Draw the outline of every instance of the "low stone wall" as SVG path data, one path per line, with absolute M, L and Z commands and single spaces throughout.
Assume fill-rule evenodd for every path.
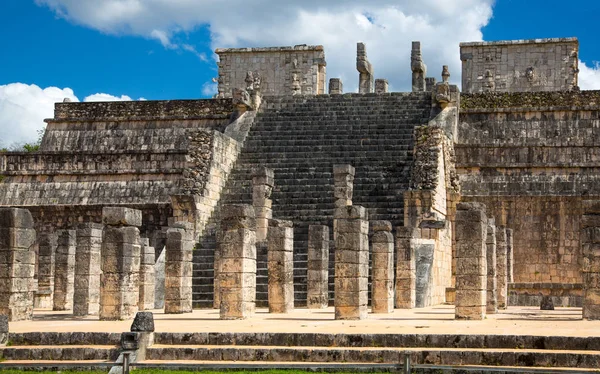
M 582 307 L 583 287 L 581 283 L 568 284 L 556 283 L 508 283 L 508 306 L 531 306 L 540 307 L 543 296 L 551 296 L 555 307 Z

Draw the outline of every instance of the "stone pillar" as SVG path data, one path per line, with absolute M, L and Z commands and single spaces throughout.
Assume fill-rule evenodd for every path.
M 426 90 L 426 73 L 427 69 L 422 59 L 421 50 L 421 45 L 419 41 L 412 41 L 411 59 L 412 81 L 412 92 L 422 92 Z
M 342 320 L 354 320 L 363 319 L 367 317 L 368 287 L 369 253 L 368 233 L 369 223 L 367 219 L 367 209 L 361 206 L 348 206 L 337 208 L 333 216 L 337 220 L 335 246 L 335 319 Z
M 75 264 L 75 282 L 74 287 L 73 310 L 74 316 L 98 315 L 100 302 L 100 284 L 103 225 L 94 223 L 84 223 L 79 226 L 77 230 L 77 246 Z
M 414 252 L 414 248 L 411 242 L 414 239 L 420 237 L 420 230 L 412 227 L 401 226 L 396 228 L 396 239 L 395 243 L 396 251 L 396 285 L 395 302 L 396 308 L 403 309 L 411 309 L 416 307 L 416 257 Z
M 582 315 L 584 320 L 600 320 L 600 201 L 583 201 L 583 215 L 581 221 L 581 231 L 580 238 L 582 258 L 583 294 Z
M 140 243 L 140 233 L 138 228 L 142 223 L 142 211 L 119 207 L 103 207 L 103 222 L 106 226 L 103 233 L 101 263 L 100 311 L 99 312 L 100 320 L 125 320 L 134 318 L 138 310 L 139 292 L 139 276 L 141 248 Z
M 507 262 L 507 229 L 502 226 L 498 226 L 496 232 L 496 251 L 497 261 L 496 265 L 497 271 L 497 291 L 498 309 L 506 309 L 508 300 L 508 285 Z M 488 262 L 488 268 L 491 266 Z
M 176 222 L 172 227 L 168 229 L 167 234 L 165 261 L 165 314 L 171 314 L 192 313 L 192 276 L 193 264 L 192 260 L 194 245 L 194 225 L 187 222 Z
M 372 313 L 392 313 L 394 309 L 394 263 L 393 259 L 394 245 L 394 239 L 392 233 L 392 224 L 388 221 L 373 221 L 371 224 L 373 229 L 372 244 L 372 287 L 371 291 L 372 307 Z
M 307 307 L 310 309 L 322 309 L 328 307 L 329 303 L 328 283 L 329 255 L 329 227 L 322 225 L 309 225 L 308 244 L 307 289 Z
M 38 289 L 35 296 L 34 307 L 42 309 L 53 309 L 53 303 L 54 280 L 55 272 L 55 257 L 57 245 L 57 237 L 56 233 L 52 232 L 50 233 L 42 233 L 38 235 L 39 240 L 38 259 Z
M 329 94 L 332 95 L 343 94 L 343 83 L 341 79 L 339 78 L 331 78 L 329 82 Z
M 254 313 L 256 296 L 256 227 L 254 209 L 249 205 L 243 205 L 226 205 L 222 207 L 221 215 L 222 217 L 219 238 L 220 257 L 219 266 L 220 312 L 220 318 L 225 320 L 242 319 L 248 318 Z
M 487 275 L 487 284 L 486 307 L 486 314 L 496 314 L 498 311 L 498 294 L 497 271 L 497 244 L 496 240 L 497 236 L 497 228 L 495 225 L 495 219 L 489 218 L 487 226 L 486 249 Z
M 35 259 L 34 247 L 36 242 L 36 233 L 34 227 L 34 222 L 31 214 L 28 210 L 12 208 L 0 208 L 0 285 L 0 315 L 6 315 L 9 321 L 31 320 L 33 315 Z
M 55 258 L 55 278 L 54 287 L 53 310 L 58 311 L 73 310 L 74 285 L 75 279 L 75 267 L 76 237 L 76 230 L 57 230 L 58 242 Z
M 267 254 L 268 252 L 268 304 L 270 313 L 288 313 L 294 309 L 293 259 L 293 226 L 291 221 L 277 220 L 269 220 L 268 239 Z
M 426 89 L 427 92 L 431 92 L 433 91 L 435 86 L 436 86 L 436 78 L 434 77 L 426 77 L 425 81 Z
M 350 165 L 333 165 L 334 183 L 334 187 L 335 207 L 338 208 L 352 205 L 353 189 L 353 185 L 355 174 L 355 168 Z
M 389 89 L 389 85 L 387 79 L 376 79 L 375 82 L 375 93 L 380 94 L 387 93 Z
M 507 283 L 514 283 L 513 268 L 513 260 L 514 256 L 513 251 L 513 229 L 506 228 L 507 246 Z
M 264 242 L 267 238 L 268 223 L 272 216 L 272 200 L 270 199 L 274 183 L 274 170 L 263 167 L 259 167 L 253 171 L 253 205 L 256 218 L 256 242 Z
M 372 93 L 374 86 L 374 78 L 372 64 L 367 60 L 366 44 L 358 42 L 357 45 L 357 69 L 359 73 L 359 93 L 363 94 L 366 93 Z
M 166 252 L 164 246 L 163 249 L 159 252 L 154 265 L 155 273 L 155 285 L 154 296 L 155 298 L 154 309 L 164 309 L 165 283 L 165 262 Z
M 473 203 L 458 203 L 456 217 L 456 258 L 457 262 L 456 275 L 455 319 L 462 319 L 481 320 L 485 318 L 486 314 L 487 274 L 486 248 L 487 219 L 484 205 Z
M 153 309 L 155 304 L 155 248 L 150 246 L 149 239 L 147 238 L 141 238 L 141 258 L 140 271 L 139 294 L 139 300 L 138 309 L 142 311 L 146 310 Z

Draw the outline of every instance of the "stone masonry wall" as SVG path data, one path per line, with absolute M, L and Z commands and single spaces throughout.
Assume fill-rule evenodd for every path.
M 577 93 L 528 93 L 463 95 L 458 138 L 455 148 L 463 201 L 481 202 L 487 206 L 488 215 L 495 218 L 497 224 L 513 230 L 513 278 L 518 287 L 510 287 L 509 303 L 538 305 L 539 294 L 556 296 L 555 303 L 560 300 L 580 306 L 581 288 L 572 287 L 581 283 L 580 222 L 582 214 L 582 199 L 592 199 L 600 194 L 600 137 L 596 129 L 600 126 L 599 92 L 595 91 L 584 91 Z
M 574 38 L 546 39 L 486 42 L 460 43 L 460 49 L 462 64 L 462 91 L 467 93 L 484 92 L 541 91 L 553 91 L 570 90 L 577 86 L 578 64 L 578 40 Z
M 215 51 L 219 56 L 219 68 L 218 87 L 219 97 L 231 97 L 232 89 L 249 87 L 246 81 L 248 71 L 260 74 L 260 89 L 263 95 L 291 95 L 295 92 L 293 86 L 299 87 L 299 94 L 306 94 L 313 95 L 325 93 L 325 68 L 326 64 L 323 46 L 313 46 L 299 45 L 294 47 L 219 49 Z

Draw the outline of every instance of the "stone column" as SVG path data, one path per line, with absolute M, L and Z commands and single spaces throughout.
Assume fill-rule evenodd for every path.
M 268 239 L 268 245 L 267 249 L 268 257 L 268 304 L 270 313 L 288 313 L 294 309 L 293 259 L 293 226 L 291 221 L 275 220 L 269 220 Z
M 403 309 L 411 309 L 416 307 L 416 258 L 411 241 L 416 238 L 420 238 L 420 230 L 412 227 L 401 226 L 396 228 L 396 239 L 395 243 L 396 251 L 396 287 L 395 302 L 396 308 Z
M 582 257 L 583 295 L 582 315 L 584 320 L 600 320 L 600 201 L 583 201 L 583 215 L 581 221 L 581 228 L 580 241 Z
M 367 209 L 361 206 L 348 206 L 337 208 L 333 216 L 337 220 L 335 246 L 335 319 L 342 320 L 354 320 L 363 319 L 367 317 L 368 287 L 369 253 L 368 233 L 369 223 L 367 219 Z
M 353 185 L 355 174 L 355 168 L 350 165 L 333 165 L 334 181 L 334 187 L 335 207 L 338 208 L 352 205 L 353 189 Z
M 79 226 L 77 230 L 77 246 L 75 264 L 75 277 L 73 307 L 73 314 L 77 316 L 98 315 L 99 311 L 100 297 L 101 252 L 102 248 L 103 225 L 94 223 L 84 223 Z
M 339 78 L 331 78 L 329 82 L 329 93 L 330 95 L 334 95 L 343 94 L 343 83 L 341 79 Z
M 421 51 L 421 43 L 418 41 L 412 41 L 411 59 L 412 81 L 412 92 L 422 92 L 426 90 L 426 76 L 427 68 L 423 61 Z
M 392 313 L 394 309 L 394 263 L 393 259 L 394 245 L 394 239 L 392 233 L 392 224 L 388 221 L 373 221 L 371 224 L 373 229 L 372 244 L 372 287 L 371 291 L 372 305 L 372 313 Z
M 329 303 L 328 283 L 329 257 L 329 227 L 322 225 L 309 225 L 308 244 L 307 289 L 307 307 L 310 309 L 320 309 L 327 308 Z
M 39 240 L 38 259 L 38 289 L 35 298 L 34 307 L 42 309 L 53 309 L 53 303 L 54 280 L 55 272 L 55 257 L 57 245 L 57 237 L 56 233 L 52 232 L 50 233 L 42 233 L 38 235 Z
M 380 94 L 387 93 L 389 89 L 389 85 L 387 79 L 376 79 L 375 82 L 375 93 Z
M 357 45 L 357 69 L 359 73 L 359 93 L 363 94 L 366 93 L 372 93 L 374 84 L 373 79 L 374 81 L 373 69 L 372 64 L 367 60 L 366 44 L 358 42 Z
M 31 214 L 28 210 L 12 208 L 0 208 L 0 286 L 0 315 L 6 315 L 9 321 L 31 320 L 33 315 L 35 259 L 34 247 L 36 240 L 36 233 L 34 227 L 34 222 Z
M 165 314 L 171 314 L 192 313 L 192 273 L 193 265 L 192 261 L 194 245 L 194 231 L 193 224 L 186 222 L 176 222 L 172 227 L 168 229 L 167 234 L 165 261 Z
M 502 226 L 498 226 L 496 232 L 496 251 L 497 261 L 496 265 L 497 271 L 497 291 L 498 309 L 507 309 L 508 293 L 508 285 L 507 262 L 507 229 Z M 488 262 L 488 268 L 491 266 Z
M 75 264 L 76 240 L 76 230 L 57 230 L 58 242 L 55 258 L 55 278 L 54 287 L 53 310 L 58 311 L 70 310 L 73 309 L 74 284 L 75 280 Z
M 102 249 L 100 301 L 99 320 L 125 320 L 134 318 L 138 310 L 139 292 L 139 276 L 141 248 L 140 243 L 140 233 L 138 228 L 142 223 L 142 211 L 119 207 L 103 207 L 103 223 L 106 225 L 103 234 Z
M 496 240 L 497 236 L 497 228 L 495 225 L 495 219 L 489 218 L 487 226 L 486 251 L 487 273 L 487 285 L 486 308 L 486 314 L 496 314 L 498 310 L 498 294 L 497 271 L 497 244 Z
M 253 171 L 253 205 L 256 217 L 256 242 L 264 242 L 267 238 L 268 223 L 272 216 L 272 200 L 270 199 L 274 183 L 274 170 L 263 167 L 259 167 Z
M 434 77 L 426 77 L 425 80 L 426 90 L 427 92 L 431 92 L 433 91 L 435 86 L 436 86 L 436 78 Z
M 481 320 L 485 318 L 486 314 L 487 274 L 486 248 L 487 219 L 484 205 L 474 203 L 458 203 L 456 217 L 456 258 L 457 262 L 456 275 L 456 304 L 455 319 L 462 319 Z
M 141 260 L 140 271 L 139 294 L 139 300 L 138 309 L 142 311 L 146 310 L 153 309 L 155 304 L 155 248 L 150 245 L 148 238 L 141 238 Z
M 225 320 L 244 319 L 253 315 L 255 309 L 256 291 L 256 227 L 254 211 L 250 205 L 225 205 L 222 209 L 221 232 L 218 236 L 220 252 L 219 271 L 220 307 L 220 318 Z
M 514 282 L 513 271 L 513 260 L 514 256 L 513 251 L 513 229 L 506 228 L 507 246 L 507 283 L 512 283 Z

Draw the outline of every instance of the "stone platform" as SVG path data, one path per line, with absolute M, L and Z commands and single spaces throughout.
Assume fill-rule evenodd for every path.
M 488 315 L 486 319 L 481 321 L 466 321 L 454 320 L 454 305 L 440 305 L 433 307 L 405 310 L 396 309 L 390 314 L 369 314 L 367 319 L 359 321 L 335 321 L 333 307 L 320 310 L 313 310 L 298 308 L 287 314 L 269 314 L 268 309 L 258 308 L 254 317 L 245 320 L 233 321 L 219 320 L 219 310 L 195 310 L 191 313 L 185 314 L 168 315 L 159 310 L 154 311 L 156 332 L 180 332 L 279 333 L 310 333 L 333 334 L 342 332 L 348 334 L 455 334 L 478 335 L 523 335 L 585 337 L 600 337 L 600 321 L 582 321 L 581 308 L 557 308 L 553 311 L 541 311 L 536 307 L 511 307 L 494 315 Z M 132 321 L 100 321 L 95 317 L 76 318 L 67 312 L 55 312 L 47 310 L 35 310 L 33 321 L 11 322 L 9 326 L 11 333 L 41 332 L 109 332 L 120 333 L 129 330 Z

